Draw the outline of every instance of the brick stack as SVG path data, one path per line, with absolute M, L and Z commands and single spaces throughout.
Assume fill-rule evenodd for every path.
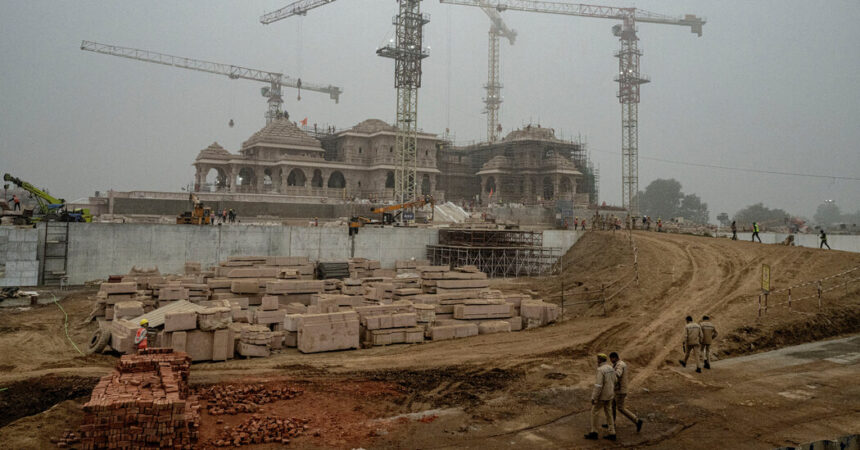
M 187 383 L 191 360 L 186 354 L 166 349 L 150 349 L 135 355 L 122 356 L 113 373 L 102 378 L 94 389 L 90 401 L 84 405 L 84 421 L 81 427 L 81 449 L 105 448 L 166 448 L 191 449 L 197 439 L 200 419 L 196 397 L 189 395 Z

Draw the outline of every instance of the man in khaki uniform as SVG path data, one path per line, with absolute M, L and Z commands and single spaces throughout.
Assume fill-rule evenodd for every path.
M 599 436 L 598 431 L 600 425 L 599 416 L 602 409 L 608 425 L 608 434 L 604 438 L 612 441 L 616 440 L 615 426 L 611 411 L 611 403 L 614 397 L 616 380 L 616 375 L 614 370 L 608 362 L 607 356 L 601 353 L 597 355 L 598 368 L 596 374 L 596 381 L 593 390 L 591 400 L 592 405 L 591 416 L 591 431 L 584 436 L 586 439 L 597 440 Z
M 628 392 L 628 385 L 630 377 L 626 362 L 622 361 L 616 352 L 612 352 L 609 356 L 616 375 L 617 381 L 615 388 L 615 398 L 613 406 L 613 418 L 617 417 L 614 411 L 618 411 L 636 425 L 638 433 L 641 429 L 644 422 L 628 409 L 627 410 L 625 403 Z
M 701 374 L 701 365 L 700 347 L 702 340 L 702 330 L 698 323 L 693 322 L 692 316 L 686 316 L 685 336 L 684 341 L 685 355 L 684 360 L 679 360 L 682 366 L 686 367 L 687 362 L 691 353 L 692 353 L 696 361 L 696 372 Z
M 702 317 L 702 322 L 699 324 L 702 331 L 702 347 L 704 358 L 704 369 L 710 369 L 709 359 L 710 361 L 710 347 L 712 343 L 716 338 L 718 334 L 714 325 L 710 322 L 709 317 L 706 315 Z

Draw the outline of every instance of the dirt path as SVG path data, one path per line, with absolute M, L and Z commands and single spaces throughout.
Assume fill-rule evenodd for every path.
M 860 264 L 859 254 L 757 244 L 691 236 L 638 232 L 633 234 L 639 249 L 640 280 L 609 301 L 605 318 L 601 306 L 568 308 L 564 322 L 543 328 L 508 334 L 485 335 L 461 340 L 374 348 L 358 351 L 303 355 L 292 348 L 269 358 L 198 364 L 192 368 L 191 383 L 216 383 L 263 377 L 305 383 L 355 383 L 367 381 L 394 383 L 406 389 L 402 402 L 367 405 L 368 411 L 383 411 L 391 415 L 438 411 L 432 421 L 406 420 L 402 427 L 383 436 L 366 436 L 346 444 L 357 446 L 395 446 L 420 448 L 508 446 L 510 441 L 526 447 L 587 446 L 581 438 L 587 419 L 587 397 L 593 369 L 592 354 L 617 350 L 633 367 L 636 408 L 647 411 L 648 431 L 620 445 L 702 447 L 701 442 L 717 442 L 737 434 L 719 423 L 744 423 L 750 414 L 762 414 L 749 432 L 767 439 L 731 441 L 742 447 L 780 444 L 781 428 L 797 424 L 792 440 L 815 439 L 856 424 L 854 409 L 828 422 L 845 395 L 838 389 L 816 390 L 817 407 L 776 420 L 776 412 L 799 405 L 799 400 L 777 395 L 795 383 L 818 383 L 814 370 L 806 370 L 806 378 L 792 379 L 789 373 L 767 373 L 767 380 L 753 382 L 744 366 L 714 370 L 700 376 L 677 367 L 684 316 L 709 314 L 722 334 L 714 359 L 816 340 L 860 330 L 860 283 L 846 291 L 832 291 L 825 297 L 821 314 L 813 303 L 771 309 L 763 318 L 757 318 L 760 265 L 770 264 L 774 287 L 786 286 L 827 276 Z M 115 359 L 111 356 L 79 357 L 63 334 L 63 314 L 52 304 L 28 310 L 0 310 L 0 385 L 49 376 L 93 379 L 109 371 Z M 557 301 L 562 279 L 567 287 L 594 288 L 632 273 L 632 257 L 624 233 L 587 233 L 565 257 L 564 274 L 555 277 L 493 281 L 497 287 L 530 292 L 549 301 Z M 76 293 L 62 302 L 74 324 L 90 312 L 85 293 Z M 69 404 L 37 416 L 45 434 L 69 424 L 51 416 L 68 417 Z M 835 367 L 829 375 L 843 381 L 859 375 L 857 365 Z M 85 344 L 93 326 L 72 325 L 69 335 L 80 345 Z M 757 395 L 768 398 L 748 408 L 740 403 Z M 28 429 L 26 419 L 0 430 Z M 630 424 L 623 424 L 620 433 L 630 436 Z M 329 446 L 323 439 L 313 445 Z

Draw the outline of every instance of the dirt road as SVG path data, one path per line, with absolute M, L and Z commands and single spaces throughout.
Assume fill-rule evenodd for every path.
M 860 374 L 858 364 L 836 365 L 819 374 L 811 366 L 759 374 L 748 365 L 720 366 L 700 376 L 677 366 L 684 316 L 710 314 L 721 334 L 715 359 L 860 332 L 860 282 L 825 293 L 820 313 L 814 300 L 772 307 L 759 319 L 758 302 L 761 263 L 771 265 L 773 289 L 829 276 L 860 264 L 859 254 L 758 244 L 703 237 L 638 232 L 633 235 L 638 250 L 639 280 L 609 300 L 605 317 L 601 305 L 568 307 L 564 323 L 524 332 L 480 336 L 461 340 L 310 355 L 289 350 L 269 358 L 194 365 L 191 383 L 218 383 L 251 377 L 298 383 L 328 383 L 389 382 L 402 386 L 408 394 L 404 398 L 367 411 L 432 416 L 432 420 L 408 421 L 380 436 L 369 436 L 344 443 L 355 446 L 452 447 L 486 447 L 512 443 L 534 447 L 582 447 L 590 444 L 581 437 L 586 428 L 587 394 L 593 377 L 593 353 L 618 351 L 633 367 L 634 408 L 645 412 L 646 428 L 637 436 L 629 423 L 619 427 L 620 446 L 706 447 L 720 441 L 742 447 L 764 448 L 784 443 L 801 442 L 859 429 L 856 406 L 846 407 L 842 401 L 858 392 L 839 388 L 843 382 Z M 0 351 L 4 352 L 2 384 L 52 375 L 92 379 L 111 370 L 111 356 L 77 357 L 62 334 L 62 316 L 53 305 L 30 310 L 0 312 Z M 629 279 L 633 271 L 633 254 L 624 233 L 597 232 L 585 235 L 564 258 L 564 274 L 555 277 L 494 281 L 497 287 L 528 292 L 558 303 L 562 279 L 567 289 L 593 291 L 618 279 Z M 809 403 L 779 395 L 794 384 L 820 383 L 822 388 L 815 391 L 816 406 L 788 416 L 783 412 Z M 78 295 L 63 302 L 72 317 L 79 319 L 88 312 L 88 302 Z M 88 334 L 87 328 L 72 328 L 71 336 L 81 345 Z M 23 350 L 31 342 L 40 342 L 40 352 Z M 43 424 L 53 423 L 49 412 L 36 417 Z M 4 426 L 0 438 L 20 435 Z M 740 426 L 750 417 L 755 417 L 755 426 Z M 809 292 L 807 287 L 796 291 L 795 299 Z M 308 441 L 308 445 L 328 446 L 325 441 Z M 366 420 L 381 420 L 380 414 L 369 414 Z M 55 426 L 68 426 L 65 418 Z M 840 407 L 844 414 L 833 416 Z

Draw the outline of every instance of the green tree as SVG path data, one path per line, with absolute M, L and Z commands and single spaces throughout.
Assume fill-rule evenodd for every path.
M 647 186 L 644 192 L 640 192 L 639 198 L 640 202 L 640 209 L 643 214 L 657 218 L 662 218 L 665 220 L 677 216 L 681 201 L 684 196 L 681 190 L 681 183 L 673 179 L 656 179 Z
M 771 209 L 764 206 L 762 202 L 748 206 L 734 214 L 734 220 L 737 221 L 739 226 L 751 224 L 753 222 L 757 222 L 763 225 L 768 225 L 775 226 L 787 224 L 790 216 L 787 212 L 781 209 Z
M 682 199 L 677 215 L 682 217 L 686 220 L 696 223 L 704 224 L 709 222 L 709 213 L 707 203 L 702 202 L 698 196 L 694 194 L 687 194 Z
M 827 227 L 835 223 L 843 222 L 843 217 L 839 207 L 832 201 L 826 201 L 819 205 L 813 218 L 818 225 L 821 226 Z
M 725 212 L 721 212 L 716 218 L 723 226 L 728 226 L 730 223 L 730 219 L 729 215 Z

